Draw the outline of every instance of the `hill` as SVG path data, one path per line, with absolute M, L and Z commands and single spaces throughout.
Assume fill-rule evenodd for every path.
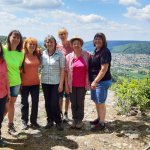
M 113 47 L 122 45 L 136 42 L 140 42 L 138 41 L 131 41 L 125 40 L 127 41 L 113 40 L 108 40 L 107 42 L 109 50 L 110 49 L 114 48 Z M 93 50 L 94 49 L 93 42 L 94 41 L 87 41 L 89 42 L 85 42 L 83 48 L 84 48 L 91 51 L 91 48 Z
M 123 45 L 113 47 L 112 50 L 113 53 L 117 53 L 132 54 L 145 54 L 149 55 L 150 53 L 150 42 L 134 42 L 136 43 L 131 43 Z
M 113 53 L 118 53 L 133 54 L 150 54 L 150 42 L 148 41 L 108 41 L 107 44 L 108 42 L 108 47 L 112 52 Z M 88 41 L 90 42 L 85 42 L 83 48 L 84 49 L 89 51 L 93 51 L 94 48 L 93 43 L 92 41 Z
M 150 52 L 150 41 L 139 41 L 129 40 L 131 41 L 127 40 L 123 41 L 119 40 L 108 40 L 107 42 L 109 50 L 110 49 L 112 53 L 116 53 L 131 54 L 148 54 L 149 56 Z M 83 48 L 84 49 L 88 51 L 92 51 L 94 50 L 93 41 L 89 41 L 84 43 Z M 5 36 L 0 36 L 0 42 L 4 43 L 6 42 L 6 38 L 8 37 Z M 39 41 L 39 45 L 43 47 L 43 42 Z M 25 38 L 24 36 L 23 38 Z

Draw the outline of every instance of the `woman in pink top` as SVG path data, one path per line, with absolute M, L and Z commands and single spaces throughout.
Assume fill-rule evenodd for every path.
M 0 44 L 0 147 L 5 147 L 6 145 L 6 144 L 1 138 L 1 130 L 3 118 L 4 118 L 5 106 L 7 99 L 11 98 L 10 97 L 10 95 L 9 82 L 7 76 L 7 69 L 6 62 L 4 60 L 3 56 L 3 52 L 1 42 Z
M 34 128 L 38 128 L 40 127 L 38 123 L 37 122 L 38 109 L 39 97 L 39 87 L 40 81 L 38 71 L 39 71 L 40 61 L 38 47 L 37 40 L 33 38 L 28 38 L 24 41 L 23 48 L 25 55 L 25 57 L 23 67 L 23 69 L 21 73 L 22 84 L 21 85 L 21 106 L 22 104 L 21 110 L 22 118 L 21 116 L 22 121 L 22 125 L 23 125 L 22 129 L 26 130 L 28 127 L 29 108 L 29 104 L 28 99 L 30 93 L 31 95 L 31 99 L 32 103 L 30 119 L 31 127 Z
M 65 83 L 66 85 L 66 90 L 69 94 L 70 93 L 71 106 L 72 112 L 73 122 L 71 127 L 79 129 L 82 128 L 83 124 L 82 119 L 83 121 L 84 115 L 84 102 L 86 90 L 87 89 L 89 84 L 88 79 L 88 61 L 90 54 L 87 52 L 82 50 L 83 41 L 81 38 L 77 37 L 70 39 L 70 41 L 74 51 L 66 56 L 66 73 L 67 75 Z

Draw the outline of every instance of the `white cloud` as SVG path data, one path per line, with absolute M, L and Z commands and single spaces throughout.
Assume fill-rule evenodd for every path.
M 4 0 L 6 1 L 0 0 L 0 4 L 2 4 L 6 6 L 6 5 L 11 6 L 12 4 L 15 8 L 15 6 L 20 8 L 20 7 L 24 8 L 24 7 L 33 9 L 37 9 L 40 8 L 40 9 L 45 8 L 43 9 L 48 8 L 56 8 L 61 6 L 65 4 L 61 1 L 63 0 Z
M 136 36 L 138 35 L 142 35 L 143 33 L 150 34 L 149 32 L 145 32 L 143 27 L 138 26 L 133 24 L 131 25 L 126 23 L 126 24 L 113 21 L 109 20 L 106 18 L 102 16 L 95 14 L 82 15 L 71 12 L 64 11 L 55 9 L 50 10 L 46 9 L 34 10 L 28 10 L 24 8 L 23 12 L 17 10 L 17 12 L 12 11 L 11 12 L 9 8 L 9 12 L 3 9 L 3 10 L 4 11 L 0 12 L 0 16 L 5 16 L 0 21 L 0 35 L 7 35 L 12 29 L 16 29 L 20 30 L 23 35 L 24 36 L 29 37 L 27 36 L 38 38 L 36 39 L 43 40 L 47 34 L 53 34 L 56 38 L 58 41 L 57 33 L 58 29 L 62 27 L 66 27 L 68 29 L 69 33 L 69 38 L 73 37 L 74 35 L 78 35 L 86 41 L 93 39 L 94 34 L 97 32 L 102 32 L 106 33 L 107 36 L 108 34 L 108 39 L 119 39 L 124 38 L 128 39 L 131 38 L 135 40 Z M 137 35 L 134 37 L 130 35 L 132 35 Z
M 144 8 L 140 9 L 134 8 L 136 7 L 131 7 L 127 8 L 127 12 L 124 16 L 131 18 L 133 18 L 139 20 L 145 20 L 150 21 L 150 5 L 145 6 Z
M 139 0 L 119 0 L 119 4 L 124 5 L 133 5 L 140 6 L 141 4 L 137 1 Z
M 96 2 L 111 2 L 113 0 L 94 0 Z M 88 1 L 92 1 L 93 3 L 93 0 L 78 0 L 79 1 L 84 1 L 82 2 Z
M 63 6 L 63 4 L 62 0 L 23 0 L 23 5 L 27 7 L 36 8 L 50 8 L 48 7 L 55 8 L 60 7 L 62 4 Z
M 75 23 L 89 23 L 105 21 L 105 18 L 99 15 L 92 14 L 86 15 L 77 15 L 77 14 L 64 11 L 58 10 L 49 11 L 43 10 L 44 11 L 40 11 L 35 14 L 35 15 L 37 18 L 46 19 L 44 20 L 51 18 L 53 20 L 57 21 L 61 20 L 61 23 L 65 23 L 69 22 L 69 24 L 72 23 L 72 24 Z
M 0 0 L 0 4 L 5 4 L 12 5 L 19 4 L 23 1 L 21 0 L 7 0 L 3 1 L 5 0 Z
M 82 22 L 87 23 L 93 22 L 104 21 L 105 20 L 104 17 L 93 14 L 89 14 L 91 15 L 83 15 L 79 16 L 79 18 Z
M 78 35 L 86 41 L 91 40 L 96 32 L 104 32 L 108 37 L 108 39 L 135 39 L 139 36 L 140 38 L 144 37 L 141 35 L 145 34 L 145 38 L 149 36 L 150 34 L 147 30 L 148 27 L 144 29 L 145 25 L 141 27 L 131 22 L 129 23 L 120 23 L 116 21 L 110 20 L 102 16 L 95 13 L 87 14 L 78 14 L 71 12 L 66 11 L 62 11 L 59 7 L 63 4 L 62 0 L 51 0 L 53 1 L 47 0 L 0 0 L 0 17 L 1 15 L 0 24 L 0 35 L 7 35 L 12 29 L 16 29 L 20 30 L 23 36 L 29 37 L 34 37 L 40 40 L 43 40 L 47 34 L 53 34 L 58 41 L 57 33 L 58 29 L 62 27 L 66 27 L 69 32 L 69 38 L 73 37 L 74 35 Z M 149 11 L 150 6 L 146 6 L 145 8 L 139 9 L 132 7 L 133 10 L 130 13 L 130 9 L 126 15 L 127 17 L 136 16 L 142 16 L 146 19 L 150 16 Z M 58 8 L 52 9 L 46 9 L 49 8 L 53 8 L 54 5 Z M 35 8 L 42 8 L 44 9 L 34 9 Z M 98 0 L 95 1 L 98 2 Z M 106 0 L 101 0 L 104 1 Z M 7 5 L 7 10 L 6 8 Z
M 3 19 L 0 20 L 3 22 L 9 20 L 9 21 L 12 20 L 16 19 L 16 16 L 12 14 L 8 13 L 10 12 L 4 11 L 6 12 L 0 12 L 0 16 L 2 17 L 3 15 Z

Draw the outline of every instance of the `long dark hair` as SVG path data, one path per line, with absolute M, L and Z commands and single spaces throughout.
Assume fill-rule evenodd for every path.
M 108 48 L 107 47 L 107 45 L 106 36 L 104 35 L 105 34 L 100 32 L 95 34 L 93 42 L 95 48 L 95 46 L 94 41 L 96 37 L 100 37 L 102 39 L 103 43 L 102 49 Z
M 1 42 L 0 43 L 0 50 L 1 48 L 0 55 L 0 60 L 1 58 L 3 62 L 4 61 L 3 50 Z
M 20 31 L 16 30 L 12 30 L 8 35 L 7 39 L 7 43 L 8 49 L 10 52 L 12 50 L 10 41 L 10 37 L 12 34 L 16 34 L 15 35 L 20 37 L 20 41 L 16 49 L 17 51 L 21 52 L 22 50 L 23 43 L 23 39 L 21 34 Z

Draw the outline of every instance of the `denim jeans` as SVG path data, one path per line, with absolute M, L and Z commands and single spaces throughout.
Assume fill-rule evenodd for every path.
M 11 97 L 17 97 L 20 91 L 20 85 L 15 85 L 17 86 L 11 86 L 10 89 L 10 93 Z
M 92 100 L 97 104 L 105 103 L 105 102 L 107 98 L 108 92 L 108 88 L 111 86 L 112 82 L 111 80 L 106 80 L 108 81 L 101 81 L 97 84 L 96 89 L 92 90 L 94 89 L 91 89 L 91 100 Z

